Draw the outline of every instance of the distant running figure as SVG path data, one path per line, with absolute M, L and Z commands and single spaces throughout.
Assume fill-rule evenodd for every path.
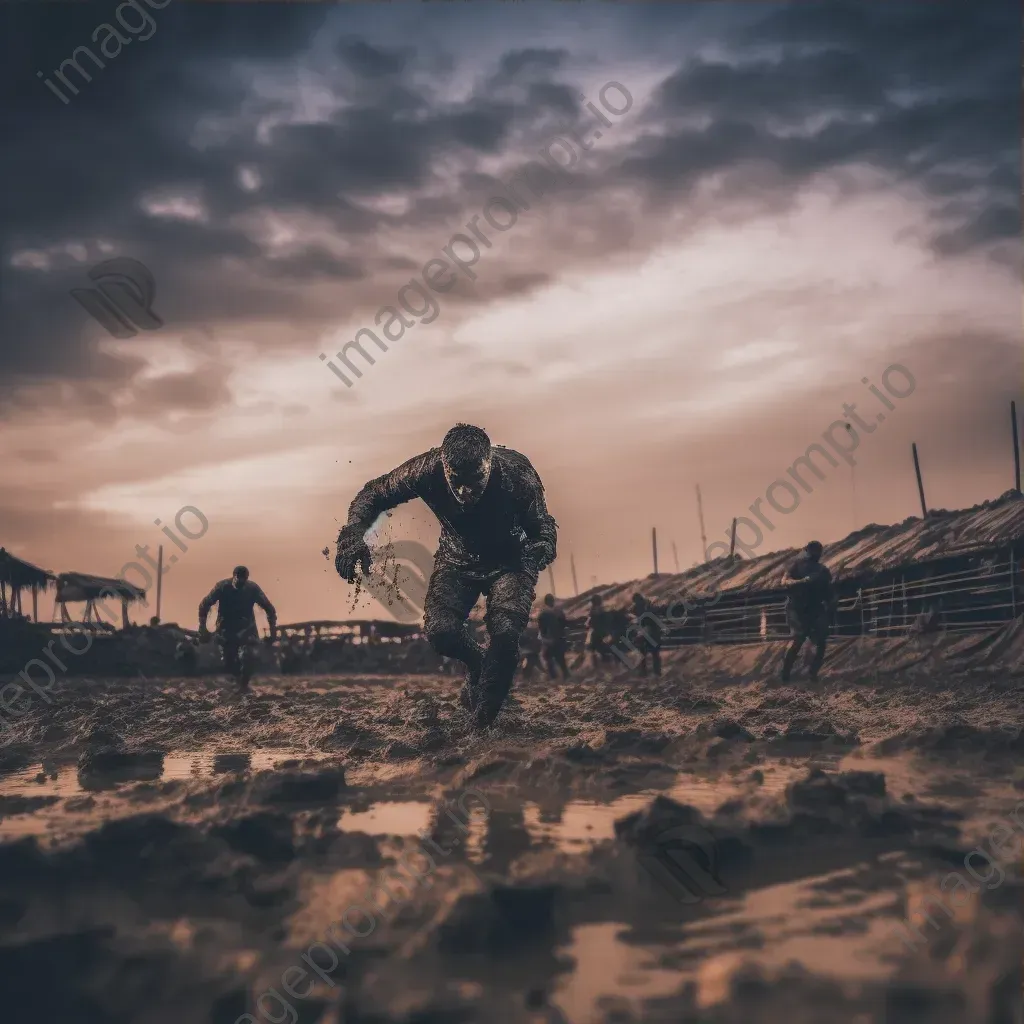
M 637 641 L 641 657 L 637 667 L 640 675 L 646 676 L 648 659 L 650 656 L 654 676 L 661 676 L 661 650 L 663 637 L 659 619 L 653 614 L 651 602 L 638 591 L 632 598 L 631 618 L 638 632 Z
M 262 608 L 267 617 L 271 644 L 276 637 L 276 610 L 259 586 L 249 579 L 249 570 L 244 566 L 236 566 L 231 578 L 219 581 L 200 604 L 198 612 L 200 637 L 209 638 L 207 623 L 209 613 L 215 604 L 219 606 L 216 629 L 217 638 L 221 646 L 225 670 L 237 678 L 241 692 L 247 691 L 252 668 L 251 647 L 259 638 L 254 612 L 255 605 Z
M 599 593 L 592 596 L 587 625 L 587 649 L 591 654 L 592 665 L 595 669 L 610 661 L 611 655 L 609 640 L 611 630 L 609 616 L 603 604 L 603 599 Z
M 820 562 L 823 548 L 819 542 L 811 541 L 806 547 L 803 555 L 792 564 L 784 580 L 791 585 L 786 608 L 787 619 L 793 639 L 785 655 L 781 675 L 782 682 L 789 682 L 792 669 L 803 643 L 810 638 L 817 650 L 809 670 L 810 679 L 815 680 L 824 661 L 831 613 L 834 603 L 831 571 Z
M 371 555 L 364 536 L 383 512 L 420 497 L 440 521 L 441 537 L 424 603 L 425 633 L 436 654 L 460 660 L 466 667 L 466 681 L 459 699 L 480 728 L 487 728 L 496 719 L 511 688 L 519 656 L 519 639 L 528 622 L 539 573 L 555 560 L 557 524 L 547 510 L 542 482 L 529 460 L 517 451 L 492 444 L 481 428 L 460 423 L 447 432 L 440 446 L 413 458 L 391 472 L 366 484 L 349 507 L 348 523 L 339 533 L 335 565 L 340 577 L 354 583 L 357 569 L 369 574 Z M 467 618 L 481 593 L 487 596 L 485 623 L 489 642 L 485 649 L 467 631 Z
M 534 672 L 541 667 L 541 658 L 542 644 L 538 633 L 535 627 L 528 625 L 521 636 L 519 649 L 521 678 L 525 681 L 533 680 Z
M 550 679 L 556 679 L 558 670 L 566 680 L 570 675 L 566 661 L 568 624 L 564 610 L 556 604 L 555 595 L 547 594 L 544 599 L 544 607 L 538 615 L 538 628 L 541 641 L 541 655 Z

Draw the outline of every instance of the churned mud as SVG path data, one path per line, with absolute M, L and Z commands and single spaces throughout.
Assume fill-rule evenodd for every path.
M 225 681 L 67 679 L 52 706 L 37 700 L 0 747 L 0 961 L 6 1018 L 21 1024 L 228 1024 L 253 1020 L 302 1024 L 525 1024 L 529 1022 L 711 1024 L 1019 1024 L 1024 939 L 1020 868 L 1024 843 L 1024 686 L 1004 673 L 859 675 L 783 686 L 754 671 L 743 679 L 670 661 L 660 681 L 619 672 L 562 683 L 522 682 L 490 735 L 474 735 L 456 702 L 459 679 L 438 677 L 259 677 L 243 699 Z M 675 860 L 659 855 L 669 829 L 684 843 Z

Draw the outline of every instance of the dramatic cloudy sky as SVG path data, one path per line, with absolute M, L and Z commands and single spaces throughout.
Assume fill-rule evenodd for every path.
M 457 3 L 321 6 L 171 2 L 64 105 L 37 77 L 60 64 L 112 17 L 116 4 L 5 4 L 2 14 L 5 100 L 0 114 L 0 545 L 52 569 L 113 575 L 186 504 L 210 522 L 165 580 L 165 618 L 194 623 L 195 606 L 209 585 L 243 560 L 277 604 L 283 621 L 352 614 L 348 591 L 321 555 L 361 483 L 435 443 L 459 419 L 483 425 L 496 441 L 525 451 L 540 471 L 561 530 L 557 588 L 570 591 L 569 550 L 581 581 L 629 579 L 650 571 L 650 527 L 662 540 L 662 568 L 672 569 L 672 540 L 685 567 L 701 555 L 693 485 L 701 483 L 710 538 L 720 535 L 851 403 L 876 430 L 864 435 L 853 472 L 843 463 L 775 520 L 761 551 L 819 538 L 827 542 L 866 522 L 893 522 L 917 513 L 910 442 L 916 440 L 930 505 L 964 507 L 1001 493 L 1013 484 L 1008 401 L 1021 396 L 1019 6 L 1013 3 Z M 555 134 L 575 129 L 590 145 L 560 187 L 521 213 L 510 231 L 485 229 L 475 280 L 439 297 L 440 315 L 412 327 L 349 390 L 324 365 Z M 154 309 L 165 325 L 130 339 L 114 340 L 70 296 L 94 263 L 120 255 L 150 267 L 157 285 Z M 917 389 L 877 423 L 884 408 L 862 383 L 900 362 L 915 376 Z M 603 129 L 587 108 L 610 79 L 629 89 L 630 110 Z M 395 536 L 436 537 L 436 524 L 421 506 L 391 521 Z

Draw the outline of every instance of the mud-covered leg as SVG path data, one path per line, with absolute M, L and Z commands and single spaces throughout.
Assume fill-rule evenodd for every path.
M 809 669 L 809 676 L 812 680 L 816 680 L 825 658 L 829 627 L 828 620 L 822 617 L 816 624 L 811 636 L 812 641 L 815 645 L 815 654 Z
M 489 588 L 485 623 L 489 638 L 480 679 L 480 696 L 476 708 L 477 727 L 486 728 L 493 722 L 499 713 L 511 688 L 518 659 L 520 637 L 528 624 L 530 611 L 535 595 L 537 574 L 526 570 L 504 572 Z
M 472 712 L 483 662 L 483 649 L 470 635 L 467 628 L 467 618 L 480 593 L 480 584 L 468 580 L 456 569 L 438 561 L 430 579 L 424 603 L 424 627 L 427 638 L 436 654 L 461 662 L 466 668 L 465 682 L 459 698 L 466 711 Z

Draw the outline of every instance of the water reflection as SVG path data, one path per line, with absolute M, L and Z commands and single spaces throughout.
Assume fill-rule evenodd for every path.
M 204 751 L 192 752 L 151 753 L 119 762 L 98 760 L 84 764 L 81 770 L 77 764 L 36 763 L 0 776 L 0 795 L 47 795 L 69 797 L 144 781 L 165 781 L 212 777 L 218 775 L 269 770 L 282 761 L 308 755 L 281 748 L 260 750 L 252 753 Z
M 644 1000 L 681 993 L 685 985 L 693 985 L 697 1007 L 705 1010 L 728 998 L 731 978 L 742 963 L 755 963 L 769 974 L 795 962 L 814 974 L 852 981 L 880 980 L 889 976 L 902 947 L 894 926 L 900 912 L 910 863 L 899 852 L 816 876 L 785 882 L 705 903 L 702 915 L 679 921 L 677 941 L 651 941 L 624 922 L 589 924 L 576 928 L 564 952 L 575 961 L 575 968 L 556 989 L 552 1000 L 573 1024 L 598 1024 L 613 1007 L 623 1013 L 642 1014 Z

